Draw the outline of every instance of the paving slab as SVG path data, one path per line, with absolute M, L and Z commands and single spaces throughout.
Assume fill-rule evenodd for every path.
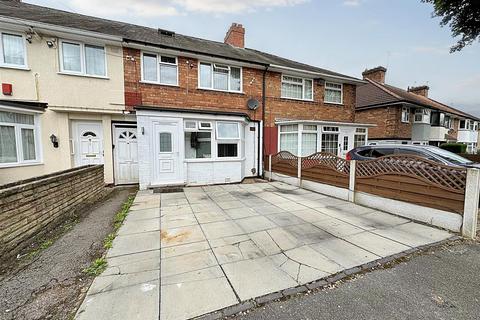
M 107 254 L 108 267 L 102 275 L 96 278 L 77 314 L 77 319 L 140 319 L 181 320 L 199 316 L 232 306 L 227 313 L 246 308 L 250 299 L 277 293 L 292 294 L 307 289 L 301 285 L 313 286 L 311 282 L 324 283 L 337 279 L 363 265 L 413 248 L 447 239 L 452 235 L 448 232 L 412 222 L 406 219 L 278 182 L 183 188 L 183 192 L 157 194 L 142 192 L 137 196 L 131 210 Z

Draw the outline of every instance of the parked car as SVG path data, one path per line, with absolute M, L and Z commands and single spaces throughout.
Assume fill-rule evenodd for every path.
M 433 146 L 411 145 L 395 145 L 389 144 L 387 145 L 374 145 L 358 147 L 353 149 L 347 153 L 346 158 L 348 160 L 370 160 L 389 155 L 414 155 L 446 165 L 479 168 L 480 170 L 480 164 L 467 159 L 446 150 Z

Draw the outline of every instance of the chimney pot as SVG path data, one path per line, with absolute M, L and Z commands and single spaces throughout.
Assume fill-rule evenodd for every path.
M 378 66 L 378 67 L 371 69 L 367 69 L 363 72 L 362 73 L 363 79 L 369 79 L 380 83 L 383 84 L 385 83 L 385 77 L 387 69 L 386 68 L 382 66 Z
M 236 23 L 232 23 L 232 24 L 227 32 L 225 37 L 224 39 L 224 43 L 240 48 L 244 48 L 245 44 L 245 29 L 242 24 Z

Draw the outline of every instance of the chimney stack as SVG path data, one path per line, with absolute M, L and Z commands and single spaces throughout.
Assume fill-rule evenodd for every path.
M 232 23 L 232 24 L 227 32 L 225 37 L 224 39 L 224 43 L 225 43 L 238 48 L 244 48 L 245 46 L 245 30 L 242 24 L 234 23 Z
M 379 66 L 378 67 L 371 69 L 367 69 L 363 72 L 362 73 L 363 79 L 369 79 L 380 83 L 383 84 L 385 83 L 385 75 L 387 70 L 385 67 Z
M 421 96 L 426 97 L 428 98 L 428 94 L 429 88 L 427 85 L 423 85 L 421 86 L 413 87 L 409 87 L 408 86 L 407 91 Z

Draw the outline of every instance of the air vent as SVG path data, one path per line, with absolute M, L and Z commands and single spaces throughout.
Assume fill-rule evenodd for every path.
M 172 37 L 176 36 L 175 35 L 175 32 L 163 29 L 160 29 L 159 27 L 158 32 L 161 35 Z

